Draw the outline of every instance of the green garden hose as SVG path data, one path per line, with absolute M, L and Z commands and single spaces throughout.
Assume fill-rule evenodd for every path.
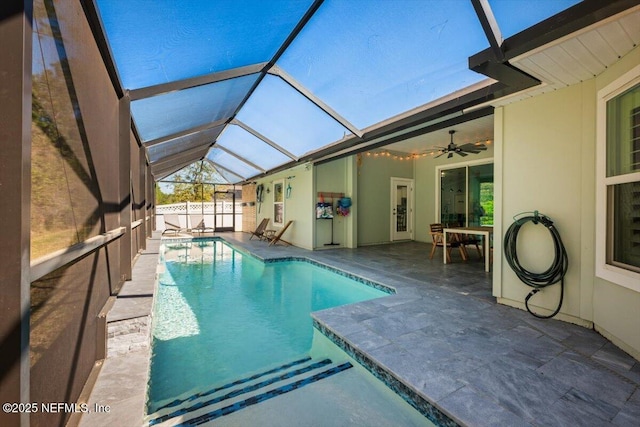
M 529 286 L 534 288 L 525 299 L 525 306 L 528 312 L 537 318 L 546 319 L 554 317 L 560 310 L 563 302 L 564 286 L 564 277 L 567 271 L 568 265 L 568 259 L 567 254 L 559 233 L 550 218 L 535 211 L 532 215 L 527 216 L 517 219 L 514 217 L 515 222 L 511 225 L 505 234 L 504 243 L 505 256 L 508 263 L 520 280 Z M 541 273 L 532 273 L 523 268 L 519 263 L 516 249 L 517 245 L 517 239 L 520 228 L 528 222 L 532 222 L 536 225 L 540 223 L 546 227 L 550 233 L 554 243 L 555 255 L 554 259 L 550 267 L 545 271 Z M 534 295 L 546 287 L 558 282 L 559 280 L 561 283 L 560 301 L 556 309 L 551 315 L 545 316 L 534 313 L 529 307 L 529 299 Z

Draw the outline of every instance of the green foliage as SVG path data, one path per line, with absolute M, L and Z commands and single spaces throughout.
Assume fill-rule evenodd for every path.
M 218 175 L 217 171 L 208 162 L 197 162 L 188 166 L 171 176 L 170 181 L 170 187 L 172 187 L 172 191 L 165 193 L 159 184 L 156 188 L 156 205 L 190 202 L 208 202 L 213 201 L 213 194 L 216 188 L 220 189 L 230 187 L 226 185 L 213 185 Z
M 481 218 L 481 225 L 493 225 L 494 206 L 493 193 L 494 187 L 493 182 L 483 182 L 480 186 L 480 203 L 485 213 Z

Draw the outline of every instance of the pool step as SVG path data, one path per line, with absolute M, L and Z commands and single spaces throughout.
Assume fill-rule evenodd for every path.
M 283 365 L 278 368 L 273 369 L 245 378 L 165 404 L 159 410 L 147 417 L 149 421 L 149 426 L 192 426 L 202 424 L 288 392 L 292 391 L 343 371 L 352 367 L 349 362 L 335 363 L 328 359 L 316 360 L 305 358 Z

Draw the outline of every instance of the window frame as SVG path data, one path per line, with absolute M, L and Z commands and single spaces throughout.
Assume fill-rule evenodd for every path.
M 280 179 L 273 182 L 273 199 L 274 209 L 273 211 L 274 215 L 273 222 L 274 226 L 279 227 L 284 226 L 285 218 L 285 194 L 284 179 Z M 282 221 L 278 221 L 279 218 Z
M 494 183 L 494 204 L 495 202 L 495 171 L 496 165 L 493 157 L 483 158 L 484 159 L 462 161 L 455 163 L 437 165 L 435 169 L 435 208 L 435 216 L 438 222 L 443 222 L 441 214 L 442 207 L 441 192 L 441 173 L 444 171 L 460 168 L 465 168 L 465 188 L 466 192 L 465 199 L 465 217 L 466 217 L 464 226 L 468 226 L 469 220 L 469 168 L 483 165 L 492 164 L 494 169 L 494 176 L 493 181 L 485 181 Z M 479 225 L 482 227 L 496 227 L 495 206 L 494 210 L 493 225 Z
M 595 247 L 596 277 L 603 279 L 623 287 L 640 292 L 640 272 L 628 269 L 607 261 L 608 249 L 614 242 L 608 238 L 613 231 L 613 223 L 609 220 L 610 212 L 608 207 L 611 202 L 609 189 L 616 185 L 640 181 L 640 171 L 606 177 L 607 143 L 607 103 L 618 96 L 640 83 L 640 65 L 633 68 L 597 92 L 596 144 L 596 226 Z

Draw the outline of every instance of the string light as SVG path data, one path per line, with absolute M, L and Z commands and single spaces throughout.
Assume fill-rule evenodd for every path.
M 437 149 L 421 153 L 405 154 L 406 153 L 398 154 L 394 153 L 387 150 L 379 151 L 370 151 L 366 152 L 366 157 L 389 157 L 395 160 L 405 161 L 406 160 L 413 160 L 429 156 L 433 157 L 442 152 Z M 472 144 L 479 146 L 483 144 L 490 145 L 494 142 L 490 139 L 486 139 L 488 140 L 478 141 Z

